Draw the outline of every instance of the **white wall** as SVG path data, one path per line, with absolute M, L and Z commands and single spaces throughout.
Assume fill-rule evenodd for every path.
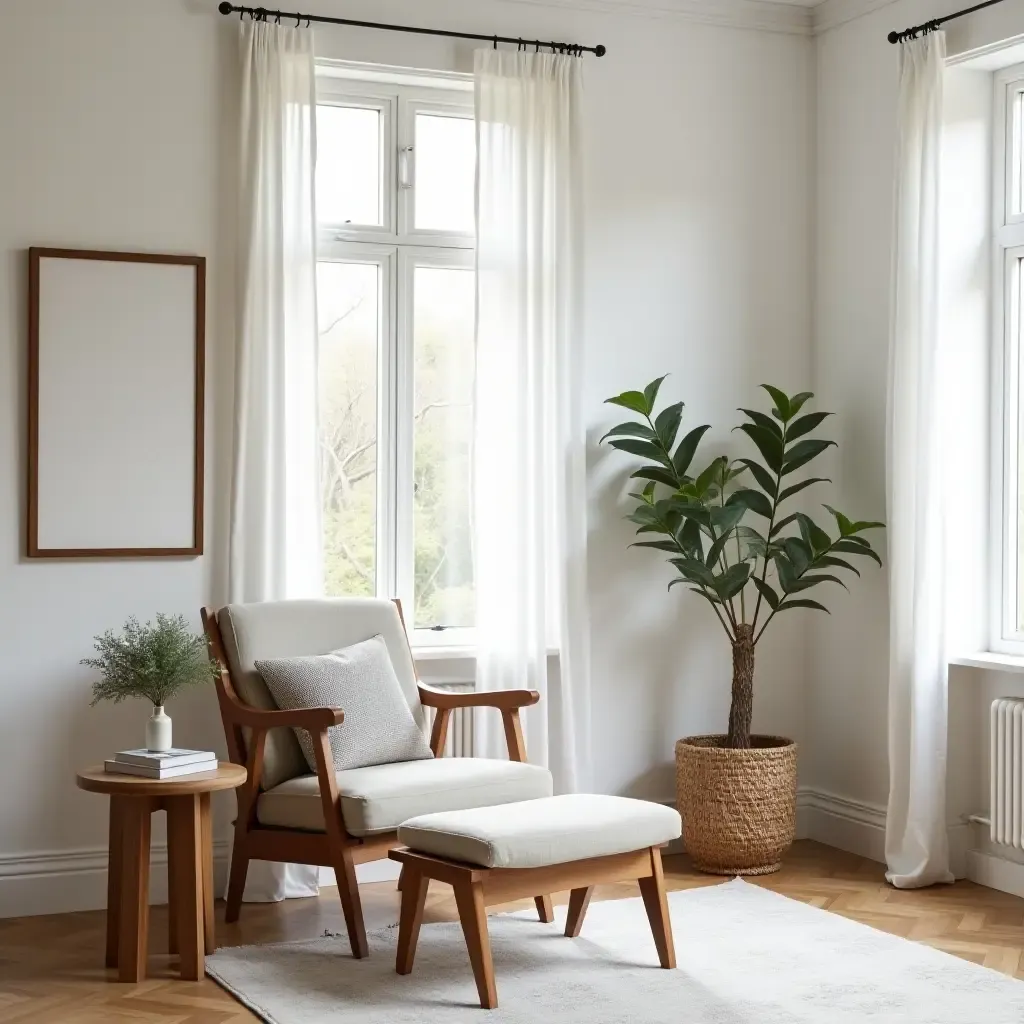
M 197 626 L 199 605 L 223 598 L 223 561 L 230 444 L 233 257 L 234 25 L 217 15 L 212 0 L 14 0 L 5 5 L 0 47 L 0 438 L 0 713 L 5 784 L 0 795 L 0 915 L 98 904 L 107 812 L 100 799 L 74 790 L 73 770 L 139 738 L 146 711 L 140 704 L 89 709 L 88 673 L 78 666 L 94 635 L 132 615 L 185 612 Z M 801 35 L 722 28 L 687 21 L 488 0 L 469 5 L 451 0 L 351 0 L 345 15 L 607 44 L 608 57 L 587 59 L 588 232 L 586 418 L 592 443 L 609 421 L 604 397 L 671 371 L 665 394 L 688 401 L 687 423 L 714 422 L 713 445 L 734 446 L 735 407 L 756 401 L 760 381 L 800 390 L 810 382 L 813 42 Z M 32 244 L 181 251 L 209 257 L 208 555 L 193 561 L 27 563 L 23 554 L 26 248 Z M 596 774 L 599 789 L 658 798 L 672 797 L 672 742 L 681 735 L 725 727 L 730 654 L 708 609 L 664 590 L 669 574 L 656 558 L 625 549 L 632 532 L 623 522 L 626 460 L 593 444 L 590 539 Z M 765 641 L 758 670 L 757 728 L 803 737 L 803 623 L 794 615 Z M 393 64 L 467 70 L 470 44 L 366 31 L 323 29 L 317 46 L 324 55 Z M 171 708 L 180 742 L 219 743 L 219 721 L 211 693 L 180 698 Z M 310 13 L 339 11 L 333 0 L 308 0 Z M 222 833 L 231 806 L 220 805 Z
M 838 450 L 831 467 L 840 506 L 866 518 L 885 518 L 885 431 L 893 177 L 897 89 L 897 53 L 885 35 L 963 5 L 932 0 L 900 0 L 820 34 L 817 40 L 817 182 L 814 385 L 824 405 L 836 411 Z M 809 632 L 807 726 L 809 753 L 806 777 L 814 788 L 848 800 L 860 822 L 844 836 L 826 823 L 818 836 L 878 857 L 888 790 L 887 726 L 888 606 L 885 573 L 869 572 L 833 616 Z M 955 323 L 963 353 L 971 346 L 984 366 L 988 310 L 982 299 L 988 258 L 979 232 L 987 230 L 987 169 L 979 167 L 971 155 L 986 145 L 988 84 L 978 72 L 957 71 L 947 86 L 947 153 L 972 194 L 944 197 L 957 244 L 944 254 L 945 325 Z M 950 674 L 949 813 L 955 856 L 983 840 L 959 822 L 963 815 L 987 809 L 987 707 L 994 695 L 1021 693 L 1019 680 L 987 671 L 955 667 Z M 1020 33 L 1019 9 L 1009 3 L 950 24 L 946 38 L 949 54 L 959 54 Z M 987 466 L 975 453 L 973 463 L 964 455 L 964 492 L 975 504 L 986 486 Z M 984 425 L 967 421 L 960 410 L 960 424 L 975 450 L 986 444 Z M 984 507 L 976 508 L 963 527 L 978 537 L 986 528 Z M 960 642 L 972 646 L 967 634 L 980 632 L 973 616 Z M 975 375 L 969 385 L 976 396 L 982 386 Z M 970 565 L 957 570 L 970 576 Z

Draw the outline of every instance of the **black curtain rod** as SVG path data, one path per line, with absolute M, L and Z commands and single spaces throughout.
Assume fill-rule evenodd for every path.
M 916 37 L 920 34 L 935 31 L 944 24 L 948 22 L 1002 2 L 1002 0 L 986 0 L 973 6 L 904 30 L 900 32 L 892 31 L 887 36 L 889 42 L 894 44 Z
M 218 8 L 222 16 L 236 13 L 241 16 L 248 15 L 255 20 L 266 21 L 272 18 L 277 22 L 295 20 L 297 25 L 304 22 L 308 25 L 312 23 L 333 24 L 407 33 L 484 41 L 492 43 L 496 48 L 498 43 L 515 44 L 521 49 L 533 47 L 538 51 L 543 48 L 564 53 L 580 55 L 585 52 L 601 57 L 607 53 L 605 45 L 590 46 L 481 34 L 389 24 L 286 12 L 234 5 L 226 0 Z

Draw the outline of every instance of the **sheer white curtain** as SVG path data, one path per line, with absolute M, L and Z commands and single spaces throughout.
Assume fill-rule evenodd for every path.
M 557 791 L 585 789 L 589 783 L 589 636 L 586 597 L 586 510 L 584 433 L 580 414 L 582 223 L 582 59 L 562 55 L 480 50 L 475 59 L 476 122 L 478 142 L 476 395 L 474 469 L 474 540 L 478 637 L 477 686 L 485 690 L 522 686 L 540 691 L 542 703 L 526 712 L 524 725 L 529 759 L 552 769 Z M 477 724 L 486 755 L 505 756 L 500 724 L 493 712 L 479 714 Z
M 315 83 L 312 33 L 304 29 L 250 21 L 241 26 L 241 111 L 237 335 L 233 467 L 229 543 L 229 601 L 248 602 L 315 596 L 322 593 L 316 418 L 317 372 L 316 271 L 314 192 L 315 136 Z M 252 862 L 249 869 L 244 899 L 261 902 L 317 894 L 317 867 Z
M 947 738 L 947 617 L 945 496 L 949 493 L 944 440 L 943 361 L 938 328 L 939 294 L 939 179 L 945 39 L 941 31 L 901 44 L 887 446 L 887 493 L 890 609 L 889 734 L 890 788 L 886 834 L 887 879 L 896 887 L 909 888 L 953 880 L 949 867 L 945 790 Z

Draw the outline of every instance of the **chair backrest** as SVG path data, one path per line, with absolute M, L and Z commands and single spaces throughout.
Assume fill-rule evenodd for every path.
M 377 635 L 383 636 L 397 677 L 417 724 L 425 730 L 425 714 L 419 699 L 416 676 L 408 640 L 397 605 L 387 599 L 341 598 L 334 599 L 300 600 L 229 605 L 219 611 L 217 617 L 232 683 L 240 700 L 263 711 L 276 709 L 275 701 L 253 663 L 258 659 L 326 654 Z M 269 730 L 264 753 L 263 787 L 268 789 L 309 770 L 292 729 Z

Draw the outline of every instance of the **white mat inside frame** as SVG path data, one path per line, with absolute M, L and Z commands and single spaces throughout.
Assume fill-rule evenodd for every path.
M 1020 1024 L 1024 1019 L 1024 983 L 954 957 L 803 904 L 737 879 L 725 884 L 669 893 L 678 960 L 676 971 L 660 970 L 643 905 L 639 899 L 592 902 L 579 939 L 563 937 L 565 907 L 560 908 L 553 925 L 539 923 L 533 911 L 489 917 L 499 1002 L 497 1011 L 481 1011 L 459 923 L 423 925 L 413 973 L 405 978 L 394 974 L 395 927 L 369 933 L 370 959 L 352 961 L 344 936 L 223 949 L 206 959 L 209 974 L 271 1024 L 500 1024 L 808 1024 L 965 1024 Z

